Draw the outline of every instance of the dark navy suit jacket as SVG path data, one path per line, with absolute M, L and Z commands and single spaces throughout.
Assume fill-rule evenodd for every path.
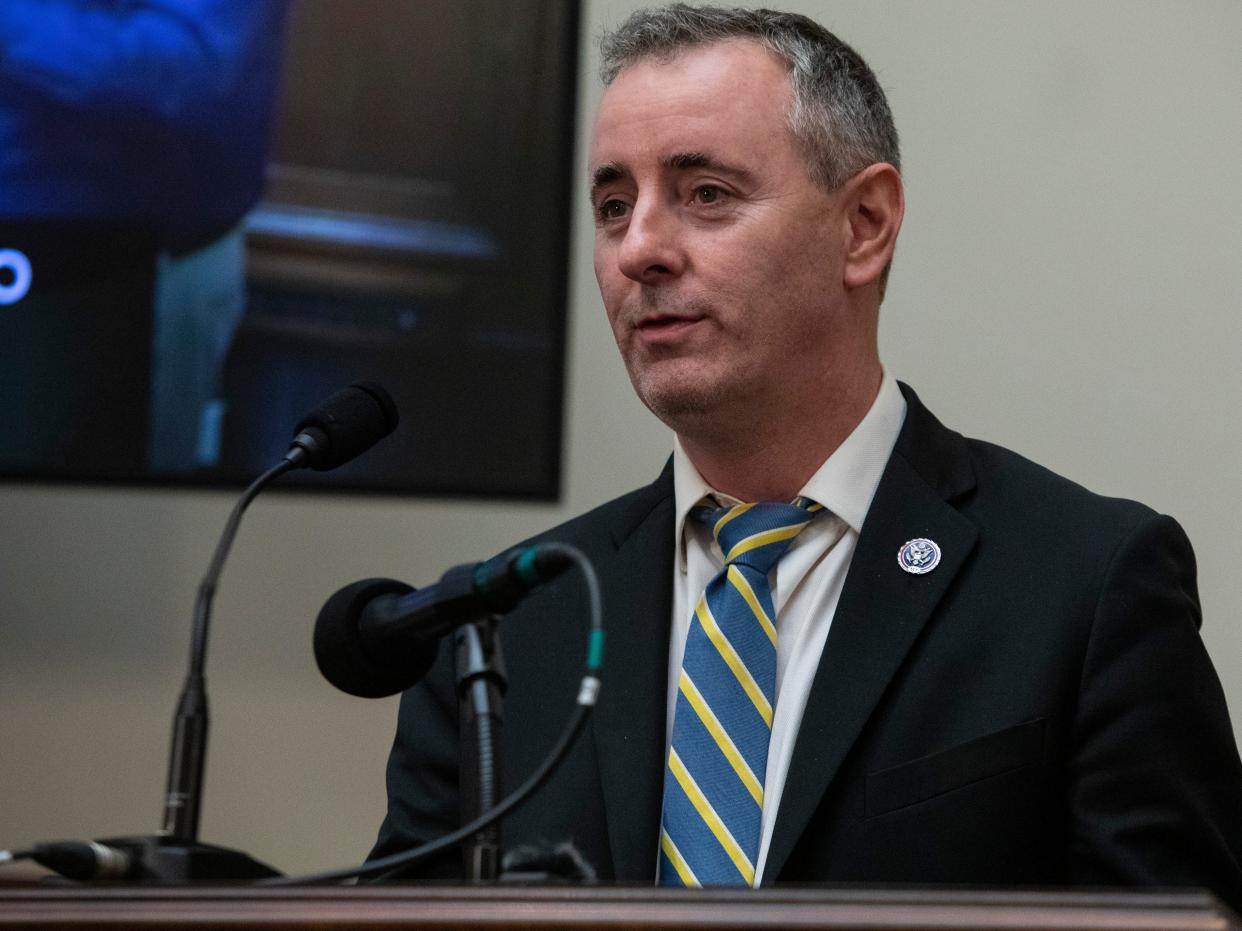
M 1011 452 L 947 430 L 904 385 L 909 413 L 865 521 L 802 721 L 768 856 L 764 882 L 1159 885 L 1205 885 L 1238 908 L 1242 903 L 1242 771 L 1221 688 L 1202 643 L 1193 551 L 1178 524 L 1137 503 L 1097 496 Z M 574 544 L 593 560 L 603 584 L 607 646 L 602 692 L 591 724 L 551 783 L 505 823 L 505 845 L 572 840 L 604 878 L 647 883 L 655 876 L 663 771 L 674 513 L 671 468 L 653 483 L 540 536 Z M 585 651 L 585 590 L 572 573 L 536 593 L 502 623 L 509 678 L 505 747 L 508 784 L 516 786 L 551 749 L 575 701 Z M 389 807 L 373 857 L 430 839 L 458 825 L 457 724 L 450 651 L 444 648 L 432 675 L 404 695 L 388 775 Z M 939 543 L 943 561 L 927 575 L 907 574 L 896 561 L 902 543 L 920 536 Z M 456 856 L 423 866 L 423 875 L 461 874 Z

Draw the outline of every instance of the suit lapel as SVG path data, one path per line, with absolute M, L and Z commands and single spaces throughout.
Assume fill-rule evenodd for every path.
M 977 529 L 945 501 L 971 487 L 973 479 L 961 437 L 943 428 L 903 385 L 908 405 L 906 422 L 867 514 L 805 709 L 783 793 L 764 872 L 764 885 L 774 882 L 877 702 L 973 547 Z M 903 543 L 918 537 L 930 538 L 942 548 L 941 564 L 925 576 L 903 573 L 896 558 Z
M 600 580 L 606 615 L 606 650 L 601 692 L 593 729 L 603 791 L 610 847 L 617 881 L 650 881 L 654 879 L 663 781 L 650 775 L 663 773 L 672 570 L 674 507 L 670 466 L 612 527 L 613 556 Z

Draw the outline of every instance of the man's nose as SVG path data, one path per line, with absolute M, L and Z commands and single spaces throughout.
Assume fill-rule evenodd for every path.
M 678 223 L 673 211 L 651 199 L 640 200 L 634 207 L 618 253 L 618 268 L 629 279 L 648 284 L 681 274 L 685 266 L 685 257 Z

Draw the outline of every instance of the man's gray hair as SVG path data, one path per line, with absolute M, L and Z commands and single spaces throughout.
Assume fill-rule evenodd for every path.
M 812 181 L 832 191 L 869 164 L 885 161 L 900 170 L 898 136 L 886 98 L 872 70 L 851 47 L 806 16 L 761 9 L 697 7 L 676 3 L 665 7 L 635 11 L 624 23 L 601 38 L 601 81 L 609 85 L 622 70 L 644 59 L 668 60 L 684 49 L 735 39 L 751 39 L 774 53 L 789 69 L 794 100 L 788 118 L 791 132 L 805 153 Z

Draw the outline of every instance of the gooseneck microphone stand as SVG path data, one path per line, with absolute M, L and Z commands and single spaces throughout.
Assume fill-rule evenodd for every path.
M 301 457 L 292 454 L 256 479 L 234 506 L 196 595 L 191 646 L 187 676 L 175 711 L 159 851 L 163 860 L 170 855 L 187 863 L 188 875 L 177 879 L 223 878 L 246 879 L 279 875 L 276 871 L 241 852 L 199 843 L 198 837 L 209 719 L 205 674 L 205 666 L 211 610 L 218 581 L 244 512 L 255 497 L 267 484 L 299 465 Z
M 460 626 L 454 634 L 456 679 L 461 739 L 459 744 L 462 811 L 462 824 L 468 824 L 493 809 L 497 802 L 501 768 L 501 736 L 503 721 L 503 694 L 507 685 L 495 618 Z M 496 822 L 468 838 L 462 845 L 467 880 L 471 882 L 495 882 L 501 875 L 501 857 L 500 823 Z
M 182 883 L 195 880 L 253 880 L 280 876 L 277 871 L 242 852 L 199 842 L 198 836 L 209 720 L 204 671 L 212 602 L 223 567 L 246 508 L 263 488 L 289 470 L 306 467 L 325 472 L 351 461 L 394 430 L 400 419 L 389 392 L 371 382 L 357 382 L 331 396 L 299 422 L 284 459 L 254 480 L 234 505 L 197 592 L 188 673 L 175 711 L 162 829 L 158 834 L 111 838 L 92 842 L 60 841 L 38 844 L 22 854 L 70 879 L 114 879 L 163 883 Z
M 266 878 L 280 875 L 276 870 L 242 852 L 200 842 L 198 836 L 209 725 L 209 714 L 204 671 L 212 604 L 221 572 L 246 507 L 267 484 L 300 464 L 301 457 L 292 454 L 255 480 L 235 504 L 215 549 L 211 563 L 197 590 L 188 671 L 174 716 L 162 828 L 157 835 L 105 839 L 101 843 L 128 853 L 131 859 L 130 878 L 163 883 L 176 883 L 197 880 L 241 880 Z

